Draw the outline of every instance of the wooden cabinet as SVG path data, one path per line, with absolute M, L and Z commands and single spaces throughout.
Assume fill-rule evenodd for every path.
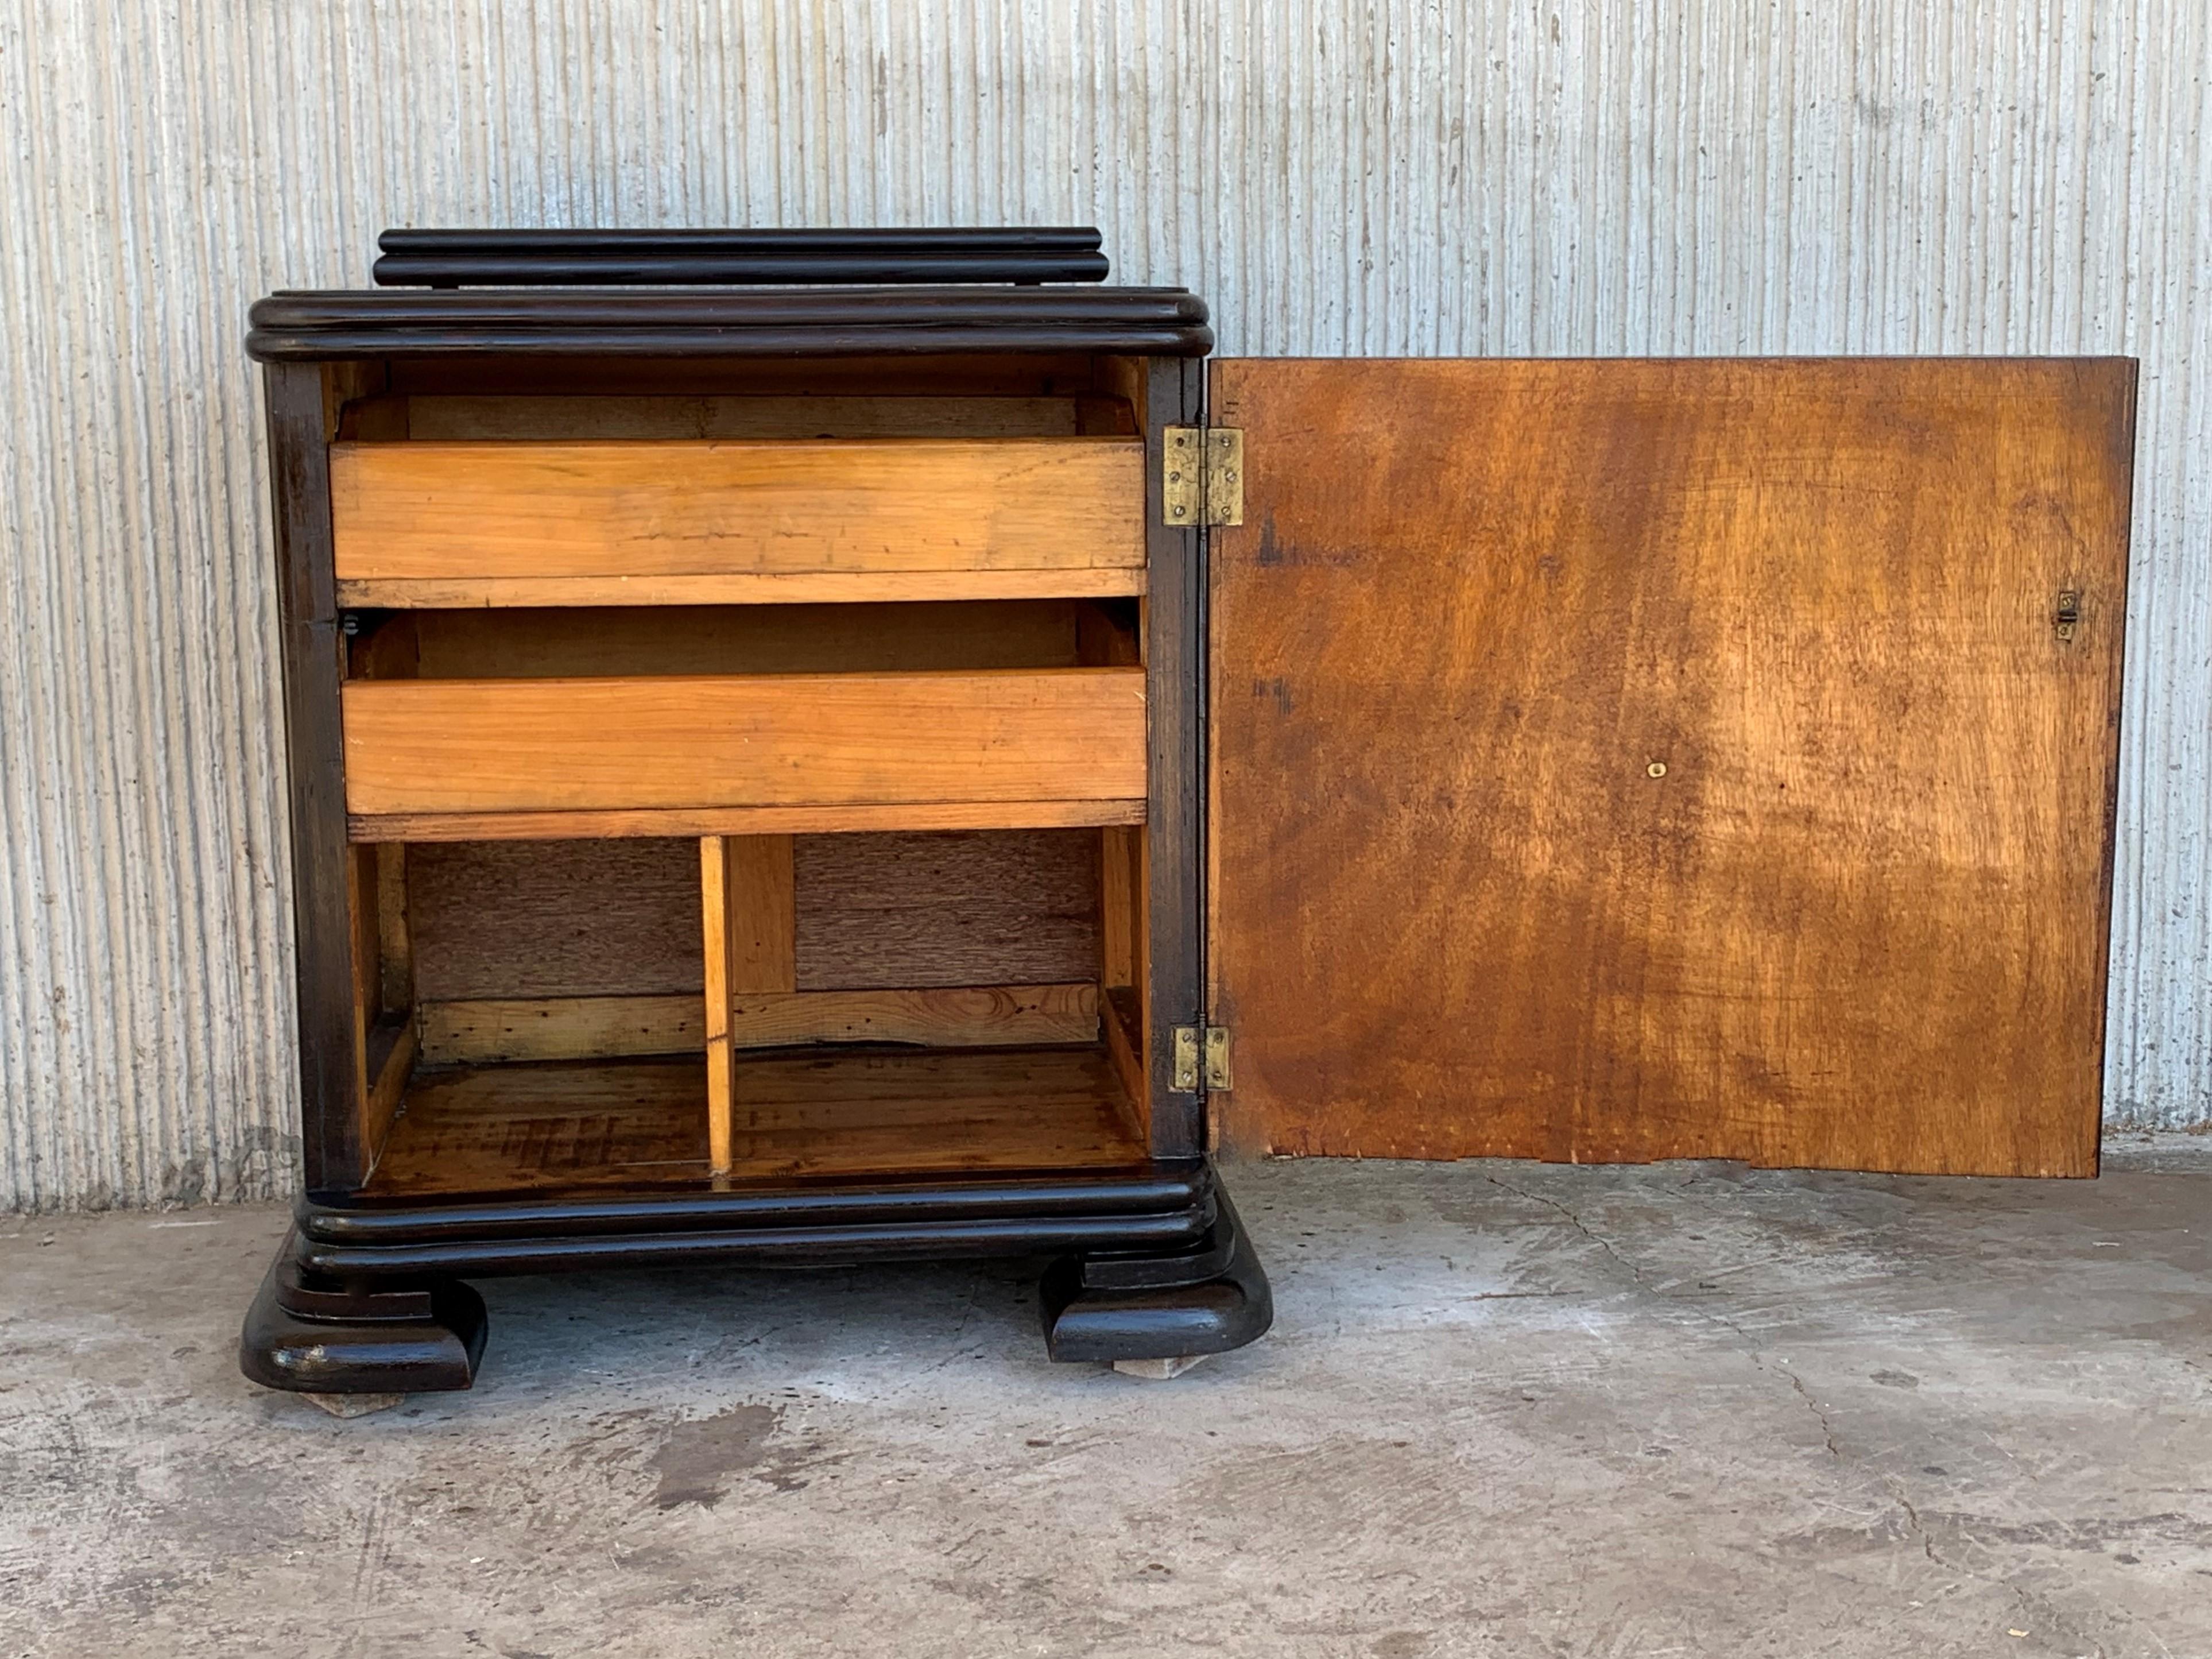
M 1760 1162 L 2014 1174 L 2094 1172 L 2134 375 L 2124 361 L 1217 362 L 1201 302 L 1183 290 L 1097 288 L 1095 233 L 938 233 L 911 246 L 864 234 L 401 237 L 386 273 L 423 287 L 272 296 L 254 308 L 250 349 L 267 365 L 291 767 L 307 1197 L 246 1330 L 248 1374 L 315 1393 L 466 1387 L 483 1338 L 471 1276 L 628 1264 L 1006 1253 L 1048 1257 L 1044 1322 L 1055 1356 L 1164 1365 L 1251 1340 L 1271 1317 L 1267 1284 L 1208 1157 L 1213 1147 L 1365 1156 L 1737 1157 Z M 896 285 L 909 262 L 974 285 Z

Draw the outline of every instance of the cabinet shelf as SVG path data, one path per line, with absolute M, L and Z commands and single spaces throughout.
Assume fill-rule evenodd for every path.
M 504 815 L 554 818 L 521 836 L 808 833 L 861 828 L 977 828 L 1136 822 L 1146 795 L 1146 687 L 1141 668 L 1097 668 L 957 673 L 635 677 L 536 680 L 356 680 L 343 691 L 346 805 L 355 840 L 500 839 Z
M 1142 497 L 1143 442 L 1133 437 L 547 442 L 342 442 L 331 448 L 332 531 L 338 602 L 355 607 L 769 602 L 1095 596 L 1142 592 L 1146 558 L 1142 526 L 1129 503 Z
M 731 1180 L 1141 1168 L 1149 1156 L 1133 1126 L 1132 1110 L 1107 1054 L 1098 1046 L 983 1050 L 805 1049 L 748 1058 L 738 1067 Z M 709 1186 L 704 1074 L 695 1058 L 421 1068 L 411 1080 L 364 1195 L 387 1198 Z

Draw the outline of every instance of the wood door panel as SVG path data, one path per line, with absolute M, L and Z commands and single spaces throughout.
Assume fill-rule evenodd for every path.
M 1212 533 L 1211 984 L 1215 1019 L 1232 1028 L 1234 1086 L 1215 1105 L 1229 1143 L 1297 1154 L 1611 1161 L 1717 1156 L 1766 1164 L 1992 1174 L 2094 1173 L 2135 376 L 2126 360 L 1219 362 L 1211 419 L 1246 431 L 1246 522 Z M 2061 591 L 2080 595 L 2070 639 L 2053 625 Z

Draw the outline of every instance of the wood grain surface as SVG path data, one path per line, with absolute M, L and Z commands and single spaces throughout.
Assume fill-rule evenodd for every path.
M 731 1173 L 735 1177 L 1139 1168 L 1147 1152 L 1131 1138 L 1111 1068 L 1098 1047 L 881 1054 L 804 1052 L 749 1059 L 739 1064 Z M 696 1059 L 599 1061 L 418 1070 L 367 1192 L 392 1197 L 705 1184 L 709 1178 L 704 1076 Z
M 732 1030 L 741 1049 L 837 1043 L 911 1044 L 940 1047 L 975 1047 L 1095 1043 L 1100 1039 L 1098 987 L 1087 984 L 944 987 L 930 989 L 738 993 L 732 1000 Z
M 356 815 L 1144 799 L 1146 790 L 1145 674 L 1136 668 L 1074 668 L 1070 670 L 469 680 L 350 681 L 343 689 L 347 806 Z
M 1104 597 L 1134 594 L 1143 588 L 1142 571 L 1103 566 L 1083 569 L 1009 569 L 872 571 L 747 572 L 702 575 L 398 578 L 352 579 L 337 583 L 338 602 L 351 607 L 404 609 L 553 607 L 851 605 L 878 601 L 915 603 L 1021 601 L 1055 597 Z
M 549 812 L 410 813 L 349 815 L 345 822 L 351 839 L 363 843 L 506 840 L 820 834 L 905 830 L 946 831 L 1032 830 L 1143 823 L 1147 812 L 1145 798 L 1096 801 L 958 802 L 823 806 L 644 808 Z
M 746 844 L 709 835 L 699 842 L 703 973 L 702 1022 L 710 1172 L 718 1175 L 729 1172 L 735 1055 L 730 1028 L 731 997 L 736 936 L 739 930 L 731 848 Z
M 1232 1027 L 1235 1089 L 1217 1101 L 1231 1143 L 1289 1153 L 1596 1161 L 1727 1156 L 1763 1164 L 1998 1174 L 2088 1174 L 2095 1170 L 2132 435 L 2134 365 L 2123 360 L 1217 363 L 1212 418 L 1246 431 L 1246 522 L 1212 540 L 1212 993 L 1216 1018 Z M 2081 595 L 2071 639 L 2053 626 L 2060 592 Z
M 694 996 L 604 996 L 477 1000 L 425 1003 L 418 1009 L 422 1062 L 430 1065 L 544 1061 L 703 1052 L 708 1040 L 702 1013 L 708 1000 Z
M 728 1028 L 737 1048 L 765 1048 L 840 1043 L 910 1044 L 934 1047 L 1027 1046 L 1094 1042 L 1100 1039 L 1100 998 L 1094 984 L 984 985 L 917 990 L 735 993 Z M 420 1010 L 421 1058 L 425 1064 L 513 1063 L 703 1052 L 709 1041 L 700 996 L 660 996 L 485 1000 L 425 1003 Z
M 340 442 L 330 448 L 335 572 L 341 583 L 398 579 L 592 577 L 1143 567 L 1143 444 L 1136 438 L 1060 438 L 504 442 Z

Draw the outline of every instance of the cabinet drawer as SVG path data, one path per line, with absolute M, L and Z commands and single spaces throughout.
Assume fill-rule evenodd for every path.
M 341 443 L 330 450 L 335 568 L 340 604 L 354 607 L 695 603 L 1109 595 L 1141 592 L 1145 562 L 1143 443 L 1133 438 Z
M 841 829 L 1002 827 L 1142 821 L 1146 777 L 1146 676 L 1140 668 L 501 680 L 362 680 L 343 688 L 347 810 L 356 839 L 547 839 L 574 835 L 808 833 Z

